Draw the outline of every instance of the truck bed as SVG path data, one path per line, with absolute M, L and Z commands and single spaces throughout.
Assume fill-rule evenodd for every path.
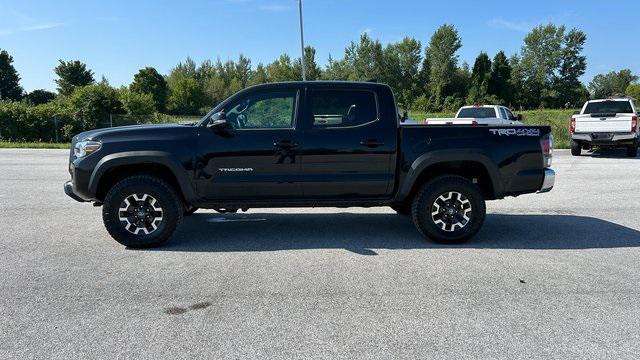
M 422 163 L 424 159 L 433 159 L 433 161 L 460 161 L 462 167 L 474 165 L 471 163 L 482 164 L 494 179 L 493 188 L 496 198 L 534 192 L 541 187 L 544 176 L 544 169 L 541 148 L 541 138 L 552 131 L 549 126 L 484 126 L 462 125 L 441 126 L 407 125 L 400 128 L 401 144 L 403 157 L 400 161 L 401 176 L 411 176 L 412 172 L 418 171 L 413 164 Z

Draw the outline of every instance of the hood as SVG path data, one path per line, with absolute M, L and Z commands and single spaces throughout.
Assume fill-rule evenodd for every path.
M 78 134 L 73 137 L 72 142 L 73 143 L 86 140 L 94 140 L 115 135 L 120 135 L 146 132 L 149 131 L 155 131 L 163 129 L 171 129 L 188 127 L 195 125 L 192 123 L 174 123 L 172 124 L 157 124 L 137 125 L 121 126 L 109 128 L 103 128 L 86 131 Z

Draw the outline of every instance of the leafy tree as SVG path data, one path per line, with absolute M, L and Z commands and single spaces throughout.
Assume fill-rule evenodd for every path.
M 443 108 L 445 97 L 453 95 L 454 91 L 453 86 L 455 79 L 458 57 L 456 53 L 462 45 L 460 38 L 456 29 L 453 25 L 445 24 L 436 30 L 432 36 L 425 52 L 425 56 L 429 65 L 429 86 L 430 102 L 432 110 L 439 110 Z
M 6 50 L 0 50 L 0 100 L 21 100 L 23 93 L 23 89 L 19 84 L 20 78 L 13 64 L 13 59 Z
M 350 65 L 345 59 L 337 60 L 333 59 L 331 55 L 329 55 L 328 63 L 325 69 L 322 74 L 322 79 L 327 80 L 347 80 L 353 76 L 353 70 Z
M 349 80 L 381 80 L 383 76 L 383 51 L 381 43 L 377 40 L 373 40 L 365 33 L 363 32 L 358 43 L 352 41 L 349 46 L 345 49 L 345 59 L 352 70 Z
M 636 100 L 640 100 L 640 84 L 630 84 L 626 89 L 625 93 L 626 93 L 627 96 L 630 96 L 636 99 Z
M 489 93 L 488 89 L 491 72 L 491 61 L 486 53 L 481 52 L 475 60 L 471 77 L 471 85 L 467 101 L 469 103 L 484 103 Z
M 39 90 L 34 90 L 26 95 L 26 99 L 30 104 L 35 105 L 45 104 L 54 100 L 56 96 L 56 94 L 52 92 L 41 89 L 37 89 Z
M 267 72 L 263 64 L 258 64 L 256 68 L 251 75 L 248 86 L 249 85 L 254 85 L 261 84 L 269 82 L 268 75 L 267 77 Z
M 246 87 L 248 84 L 252 74 L 251 61 L 242 54 L 239 57 L 238 62 L 234 64 L 235 66 L 235 72 L 234 77 L 238 79 L 242 88 Z
M 494 57 L 491 68 L 488 84 L 488 94 L 496 96 L 498 100 L 504 104 L 509 105 L 512 103 L 513 97 L 513 88 L 511 82 L 511 77 L 512 69 L 509 61 L 503 51 L 499 51 Z
M 292 81 L 301 80 L 301 73 L 297 71 L 292 63 L 291 58 L 286 54 L 282 54 L 279 58 L 267 66 L 266 69 L 267 75 L 270 81 L 276 82 L 285 81 Z
M 157 111 L 161 112 L 165 110 L 167 98 L 167 83 L 163 76 L 153 67 L 146 67 L 139 70 L 129 87 L 129 89 L 133 92 L 141 94 L 148 94 L 152 97 L 155 109 Z
M 170 83 L 170 91 L 166 109 L 172 114 L 181 115 L 192 115 L 200 113 L 200 110 L 203 105 L 203 101 L 204 95 L 198 81 L 192 77 L 183 76 L 175 79 Z
M 400 42 L 387 45 L 383 51 L 383 65 L 384 69 L 382 81 L 388 84 L 393 88 L 399 103 L 405 109 L 411 109 L 416 99 L 421 94 L 421 85 L 417 80 L 420 74 L 420 66 L 422 61 L 421 50 L 421 43 L 413 38 L 405 37 Z
M 73 92 L 75 88 L 89 85 L 95 83 L 94 75 L 92 71 L 88 69 L 85 64 L 77 60 L 73 61 L 67 61 L 59 60 L 59 65 L 54 70 L 58 78 L 56 82 L 58 86 L 58 92 L 62 95 L 68 96 Z
M 67 135 L 71 135 L 79 132 L 104 126 L 108 121 L 110 114 L 122 114 L 124 111 L 122 103 L 119 98 L 118 91 L 104 82 L 100 83 L 81 87 L 76 87 L 71 95 L 69 96 L 68 103 L 73 120 L 71 123 L 66 124 L 64 130 Z
M 586 39 L 586 34 L 576 29 L 572 29 L 564 37 L 558 73 L 555 87 L 557 91 L 559 100 L 550 105 L 557 107 L 577 107 L 580 103 L 584 102 L 584 88 L 579 79 L 586 72 L 586 58 L 582 53 Z
M 322 72 L 319 66 L 317 65 L 315 57 L 316 53 L 316 49 L 312 47 L 308 46 L 305 49 L 305 61 L 306 79 L 311 81 L 312 80 L 317 80 L 321 78 Z M 294 65 L 295 70 L 301 74 L 302 70 L 301 61 L 299 58 L 295 60 Z
M 152 93 L 147 93 L 134 91 L 124 87 L 119 90 L 119 98 L 127 114 L 132 115 L 149 115 L 156 112 L 156 104 Z
M 565 26 L 558 27 L 552 24 L 537 26 L 525 37 L 519 60 L 517 63 L 518 67 L 514 72 L 518 74 L 523 97 L 522 102 L 525 107 L 534 108 L 539 107 L 542 103 L 542 95 L 550 96 L 546 90 L 553 88 L 555 72 L 560 66 L 562 54 L 562 44 L 565 30 Z
M 634 81 L 638 80 L 638 76 L 633 75 L 630 69 L 624 69 L 617 72 L 613 71 L 606 74 L 600 74 L 595 76 L 589 84 L 588 88 L 591 94 L 595 98 L 605 98 L 611 96 L 620 95 L 624 94 L 628 86 Z

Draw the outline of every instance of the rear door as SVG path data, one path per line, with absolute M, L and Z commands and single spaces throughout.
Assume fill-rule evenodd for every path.
M 611 133 L 630 132 L 632 128 L 632 117 L 634 113 L 630 100 L 606 100 L 604 101 L 592 101 L 587 103 L 584 108 L 581 115 L 575 116 L 576 122 L 576 127 L 575 132 L 580 133 L 589 133 L 600 132 Z
M 397 114 L 381 114 L 378 95 L 375 91 L 363 89 L 336 89 L 310 88 L 307 92 L 304 121 L 306 126 L 302 133 L 301 168 L 300 187 L 305 198 L 362 198 L 391 196 L 395 170 L 395 155 L 397 139 Z M 384 106 L 394 107 L 395 103 Z

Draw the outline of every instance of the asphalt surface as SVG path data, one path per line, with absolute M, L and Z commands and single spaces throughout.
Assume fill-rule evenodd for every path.
M 61 186 L 68 177 L 65 150 L 0 150 L 0 359 L 25 359 L 124 358 L 155 359 L 219 358 L 224 359 L 289 358 L 368 359 L 372 358 L 637 359 L 640 353 L 640 158 L 629 159 L 619 152 L 573 158 L 564 151 L 555 153 L 557 181 L 553 192 L 489 202 L 487 221 L 477 237 L 462 246 L 439 246 L 420 237 L 408 218 L 396 215 L 389 209 L 260 209 L 233 216 L 201 211 L 186 220 L 167 246 L 153 250 L 128 250 L 111 239 L 101 224 L 100 209 L 66 198 Z

